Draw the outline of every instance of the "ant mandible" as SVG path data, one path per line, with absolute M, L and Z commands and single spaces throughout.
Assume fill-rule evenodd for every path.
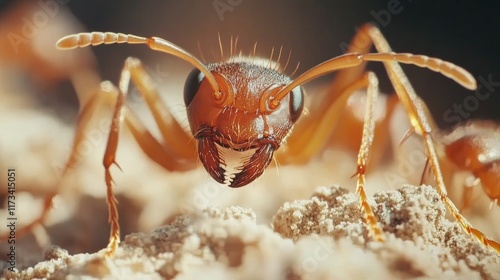
M 247 185 L 261 175 L 275 155 L 281 163 L 304 162 L 320 152 L 352 93 L 360 89 L 367 89 L 367 98 L 361 142 L 357 163 L 357 191 L 372 237 L 378 241 L 384 241 L 384 235 L 370 206 L 365 191 L 365 172 L 374 135 L 374 107 L 378 94 L 378 80 L 374 73 L 364 71 L 365 64 L 370 61 L 383 62 L 400 101 L 409 117 L 413 131 L 423 138 L 426 153 L 441 200 L 467 233 L 476 238 L 487 247 L 491 247 L 500 253 L 500 244 L 473 227 L 461 214 L 452 201 L 448 197 L 433 136 L 435 126 L 426 106 L 416 94 L 399 63 L 412 64 L 438 72 L 452 79 L 469 90 L 476 89 L 476 81 L 467 71 L 451 63 L 435 58 L 407 53 L 394 53 L 377 27 L 367 24 L 358 31 L 346 54 L 328 60 L 310 69 L 292 80 L 277 67 L 278 63 L 265 59 L 256 60 L 240 55 L 220 63 L 204 64 L 191 54 L 170 42 L 157 37 L 147 38 L 119 33 L 103 32 L 80 33 L 67 36 L 57 41 L 57 48 L 63 49 L 119 43 L 136 44 L 146 44 L 151 49 L 171 54 L 189 63 L 195 67 L 186 80 L 184 92 L 184 99 L 192 135 L 185 131 L 162 103 L 154 86 L 138 59 L 128 57 L 123 68 L 117 89 L 109 82 L 102 83 L 101 92 L 113 97 L 115 105 L 109 136 L 103 161 L 107 191 L 107 199 L 111 229 L 107 254 L 114 253 L 120 241 L 120 233 L 116 203 L 113 192 L 110 168 L 114 163 L 120 131 L 125 123 L 146 155 L 169 171 L 183 171 L 195 168 L 197 159 L 193 151 L 198 150 L 198 158 L 213 179 L 234 188 Z M 302 85 L 308 81 L 341 69 L 330 89 L 330 93 L 320 109 L 310 113 L 309 118 L 301 119 L 301 127 L 308 131 L 291 131 L 303 111 L 304 101 Z M 154 138 L 134 114 L 125 105 L 130 79 L 135 84 L 151 111 L 160 131 L 163 143 Z M 241 152 L 252 150 L 253 155 L 241 159 L 241 165 L 231 173 L 227 172 L 225 160 L 222 152 L 223 148 Z M 94 109 L 98 106 L 103 95 L 98 93 L 81 110 L 78 127 L 84 127 Z M 473 147 L 467 143 L 478 143 L 469 139 L 457 140 L 447 146 L 450 152 L 462 149 L 464 145 L 479 153 L 480 147 Z M 74 150 L 83 134 L 78 129 L 73 150 L 65 170 L 71 168 L 76 160 Z M 470 155 L 464 153 L 455 162 L 461 167 L 467 169 Z M 35 221 L 40 223 L 50 207 L 52 196 L 46 200 L 43 215 Z M 498 176 L 500 164 L 494 164 L 488 176 Z M 286 142 L 286 153 L 274 153 Z M 498 193 L 498 184 L 492 185 L 490 193 Z M 378 53 L 368 53 L 373 43 Z

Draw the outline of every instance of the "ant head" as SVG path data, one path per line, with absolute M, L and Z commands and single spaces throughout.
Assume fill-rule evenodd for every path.
M 260 175 L 267 166 L 272 158 L 273 153 L 282 143 L 301 114 L 304 103 L 303 93 L 300 86 L 294 89 L 274 108 L 269 108 L 273 96 L 284 87 L 292 81 L 289 77 L 282 74 L 267 60 L 241 58 L 227 62 L 206 65 L 217 84 L 220 92 L 217 96 L 205 73 L 198 69 L 194 69 L 187 78 L 184 90 L 184 99 L 187 109 L 187 114 L 193 135 L 197 139 L 200 159 L 214 179 L 222 183 L 228 183 L 233 187 L 244 186 Z M 241 152 L 256 149 L 255 153 L 250 158 L 251 166 L 244 161 L 239 173 L 226 175 L 226 169 L 218 170 L 219 165 L 224 165 L 224 159 L 221 153 L 221 147 Z M 207 154 L 212 154 L 211 159 L 217 159 L 213 162 L 207 159 Z M 230 180 L 226 177 L 231 175 L 235 176 Z

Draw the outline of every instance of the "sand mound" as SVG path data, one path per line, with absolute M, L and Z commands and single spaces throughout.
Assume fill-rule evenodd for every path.
M 46 260 L 18 273 L 6 273 L 7 279 L 29 279 L 38 278 L 61 279 L 136 279 L 350 279 L 396 279 L 406 278 L 429 279 L 500 279 L 500 257 L 492 251 L 487 251 L 474 240 L 462 232 L 457 223 L 449 221 L 445 216 L 446 210 L 439 200 L 438 193 L 431 187 L 404 186 L 401 190 L 380 191 L 372 199 L 375 213 L 379 217 L 387 239 L 385 243 L 372 242 L 358 207 L 359 203 L 356 195 L 338 186 L 318 188 L 310 199 L 287 202 L 277 211 L 271 226 L 258 224 L 254 212 L 250 209 L 235 206 L 224 209 L 214 208 L 179 215 L 169 224 L 158 228 L 148 233 L 135 233 L 127 235 L 113 258 L 105 257 L 104 252 L 69 255 L 67 251 L 54 246 L 45 253 Z

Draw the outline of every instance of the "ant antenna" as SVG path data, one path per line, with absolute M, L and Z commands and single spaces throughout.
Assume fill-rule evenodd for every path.
M 146 38 L 130 34 L 107 32 L 89 32 L 85 33 L 79 33 L 66 36 L 57 41 L 56 46 L 59 49 L 66 50 L 86 47 L 90 45 L 94 46 L 102 44 L 118 44 L 122 43 L 131 44 L 146 44 L 150 49 L 171 54 L 191 64 L 202 72 L 214 90 L 215 98 L 219 99 L 223 96 L 220 91 L 219 86 L 215 78 L 208 68 L 199 60 L 191 54 L 178 46 L 170 42 L 158 37 L 152 37 Z
M 422 55 L 417 55 L 406 53 L 370 53 L 366 54 L 350 53 L 339 56 L 326 61 L 312 68 L 300 75 L 291 82 L 283 87 L 269 99 L 269 104 L 265 105 L 261 110 L 268 106 L 267 110 L 273 110 L 277 108 L 281 100 L 295 88 L 311 80 L 335 71 L 341 69 L 353 67 L 360 65 L 363 61 L 370 61 L 387 62 L 394 61 L 406 64 L 411 64 L 437 72 L 453 80 L 469 90 L 474 90 L 477 86 L 476 82 L 472 75 L 464 69 L 447 61 Z

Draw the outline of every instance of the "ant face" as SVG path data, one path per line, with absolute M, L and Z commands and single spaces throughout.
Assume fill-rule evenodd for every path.
M 263 59 L 242 58 L 238 61 L 206 65 L 217 81 L 221 94 L 220 99 L 214 96 L 212 87 L 201 71 L 197 69 L 193 70 L 186 80 L 184 92 L 184 98 L 191 130 L 198 143 L 199 158 L 208 172 L 216 181 L 227 184 L 231 187 L 241 187 L 251 182 L 256 178 L 261 175 L 272 159 L 274 151 L 278 149 L 301 114 L 303 107 L 303 93 L 301 87 L 297 87 L 281 101 L 278 107 L 273 110 L 262 110 L 261 104 L 267 104 L 273 94 L 292 81 L 289 77 L 280 73 L 276 67 L 271 67 L 271 62 Z M 255 149 L 254 153 L 248 159 L 240 158 L 241 165 L 236 167 L 237 173 L 227 174 L 227 167 L 221 147 L 242 152 Z

